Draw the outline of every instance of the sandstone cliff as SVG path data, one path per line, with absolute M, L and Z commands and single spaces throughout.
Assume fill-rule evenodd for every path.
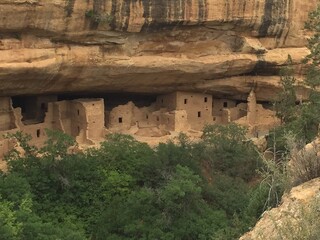
M 273 240 L 284 239 L 288 240 L 293 239 L 319 239 L 319 231 L 320 213 L 319 209 L 320 205 L 320 178 L 317 178 L 293 188 L 289 194 L 284 195 L 280 206 L 264 213 L 261 219 L 252 230 L 239 239 L 242 240 Z
M 241 0 L 237 1 L 225 0 L 0 0 L 0 96 L 77 92 L 116 92 L 165 93 L 176 90 L 188 90 L 211 93 L 221 97 L 244 99 L 254 86 L 258 100 L 271 100 L 279 87 L 277 73 L 290 53 L 297 66 L 297 77 L 301 77 L 303 71 L 298 64 L 303 56 L 307 54 L 304 26 L 309 11 L 315 8 L 317 0 L 302 1 L 298 0 Z M 303 89 L 299 94 L 304 95 Z

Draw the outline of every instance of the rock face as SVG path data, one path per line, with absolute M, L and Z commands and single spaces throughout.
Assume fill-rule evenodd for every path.
M 176 90 L 206 92 L 221 97 L 243 100 L 247 98 L 247 94 L 254 88 L 259 101 L 268 101 L 274 98 L 276 92 L 279 88 L 277 74 L 280 66 L 284 64 L 288 54 L 292 56 L 299 77 L 303 72 L 299 65 L 300 60 L 307 54 L 305 34 L 303 27 L 309 12 L 315 8 L 317 1 L 281 0 L 103 0 L 0 0 L 0 96 L 66 93 L 126 92 L 155 94 L 168 93 Z M 303 88 L 299 94 L 305 95 Z
M 269 239 L 267 240 L 290 239 L 319 239 L 319 228 L 320 214 L 319 210 L 320 202 L 320 177 L 293 188 L 289 194 L 284 195 L 280 206 L 264 213 L 261 219 L 252 230 L 239 239 L 242 240 L 262 240 Z

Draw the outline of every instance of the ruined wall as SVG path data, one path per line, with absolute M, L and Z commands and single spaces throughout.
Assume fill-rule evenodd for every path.
M 11 148 L 9 144 L 9 141 L 6 139 L 0 139 L 0 163 L 2 158 L 3 159 L 6 153 L 7 154 L 11 149 Z
M 233 122 L 248 127 L 248 131 L 247 133 L 249 137 L 257 137 L 264 136 L 269 133 L 270 129 L 272 129 L 280 125 L 280 119 L 277 118 L 275 112 L 269 109 L 265 109 L 261 104 L 255 104 L 254 108 L 255 112 L 253 113 L 248 111 L 246 116 L 241 117 Z M 252 118 L 252 114 L 254 116 L 254 118 Z M 251 116 L 251 120 L 250 119 Z
M 109 117 L 109 126 L 108 126 L 110 129 L 127 130 L 134 124 L 133 121 L 133 112 L 134 104 L 131 102 L 129 102 L 129 103 L 125 105 L 121 105 L 112 109 L 110 112 Z
M 256 107 L 256 121 L 254 125 L 256 126 L 257 130 L 257 135 L 259 136 L 264 135 L 267 133 L 269 133 L 269 130 L 274 128 L 280 125 L 281 123 L 280 119 L 276 117 L 276 113 L 274 111 L 267 109 L 264 108 L 261 104 L 257 104 Z
M 86 139 L 95 140 L 102 139 L 104 130 L 104 103 L 103 99 L 80 99 L 72 101 L 73 109 L 77 110 L 73 113 L 72 118 L 73 122 L 77 123 L 75 131 L 79 133 L 81 129 L 85 131 Z
M 30 144 L 37 146 L 37 147 L 41 147 L 44 143 L 46 139 L 46 136 L 45 129 L 52 129 L 52 125 L 49 123 L 40 123 L 38 124 L 26 125 L 22 127 L 24 128 L 18 129 L 24 133 L 31 135 L 32 139 L 30 140 Z
M 227 124 L 231 122 L 231 116 L 230 109 L 226 108 L 223 108 L 221 112 L 221 124 Z
M 71 103 L 68 101 L 60 101 L 52 104 L 52 111 L 54 112 L 53 116 L 53 120 L 55 129 L 60 130 L 64 132 L 69 135 L 74 136 L 74 134 L 78 131 L 74 131 L 74 125 L 72 128 L 71 115 Z M 49 110 L 51 109 L 49 106 Z
M 156 100 L 156 108 L 158 109 L 165 108 L 169 111 L 173 111 L 173 110 L 177 109 L 177 96 L 175 92 L 172 93 L 158 96 Z
M 10 140 L 5 137 L 6 134 L 16 132 L 22 124 L 21 121 L 22 116 L 21 115 L 21 109 L 13 109 L 12 104 L 11 98 L 7 97 L 0 97 L 0 163 L 3 158 L 9 151 L 13 149 L 14 145 L 14 143 Z
M 173 111 L 174 119 L 174 127 L 173 131 L 180 132 L 185 132 L 189 130 L 193 127 L 190 123 L 188 118 L 188 114 L 186 110 L 175 110 L 177 111 Z
M 71 130 L 72 136 L 76 137 L 77 136 L 80 134 L 80 130 L 84 130 L 85 133 L 83 134 L 88 135 L 86 134 L 87 128 L 87 115 L 86 117 L 87 112 L 85 108 L 82 103 L 76 100 L 72 100 L 70 104 L 71 108 L 70 109 L 70 118 L 72 122 L 71 126 Z
M 124 105 L 121 105 L 112 109 L 109 114 L 109 123 L 108 127 L 115 130 L 128 130 L 131 126 L 136 126 L 140 128 L 146 128 L 155 127 L 162 123 L 161 122 L 160 114 L 158 111 L 157 113 L 157 107 L 158 103 L 152 104 L 151 106 L 139 108 L 135 106 L 133 102 L 130 102 Z M 160 98 L 160 103 L 163 104 L 167 102 L 162 100 Z
M 88 140 L 96 140 L 102 138 L 105 126 L 104 111 L 104 103 L 103 99 L 76 99 L 78 100 L 67 101 L 63 101 L 55 102 L 48 104 L 48 111 L 46 114 L 45 123 L 51 122 L 53 130 L 54 129 L 60 130 L 74 137 L 81 135 L 82 136 L 78 139 L 84 142 Z
M 230 109 L 229 108 L 230 116 L 230 121 L 232 121 L 236 120 L 240 118 L 240 113 L 239 108 L 235 107 Z
M 232 100 L 228 99 L 218 99 L 214 98 L 212 101 L 212 112 L 213 116 L 221 116 L 222 114 L 222 109 L 225 108 L 234 108 L 236 106 L 236 102 Z
M 0 124 L 3 128 L 0 131 L 0 160 L 16 145 L 10 140 L 5 138 L 4 136 L 9 133 L 13 134 L 18 131 L 22 131 L 22 132 L 31 136 L 30 144 L 34 145 L 38 147 L 41 147 L 46 139 L 45 129 L 52 129 L 52 121 L 48 118 L 46 122 L 41 123 L 27 124 L 25 125 L 22 121 L 23 115 L 22 117 L 21 108 L 17 108 L 13 109 L 12 104 L 10 98 L 0 98 L 0 107 L 5 113 L 4 115 L 0 114 L 0 123 L 5 123 L 5 125 Z M 32 98 L 32 102 L 33 100 L 36 98 Z M 36 110 L 31 112 L 34 113 Z M 27 100 L 27 104 L 29 103 Z M 36 106 L 33 107 L 36 108 Z
M 154 104 L 150 105 L 152 106 L 139 108 L 135 106 L 133 109 L 133 122 L 138 124 L 136 125 L 141 128 L 144 127 L 154 127 L 158 125 L 158 121 L 159 121 L 156 115 L 153 114 L 154 111 L 156 111 L 156 105 Z
M 11 99 L 7 97 L 0 97 L 0 131 L 8 130 L 16 128 L 15 120 L 12 106 Z
M 6 152 L 7 153 L 11 146 L 9 140 L 4 139 L 3 135 L 9 133 L 13 133 L 17 131 L 21 131 L 32 136 L 30 143 L 41 148 L 47 138 L 45 130 L 48 129 L 60 130 L 76 138 L 81 143 L 93 144 L 92 140 L 101 141 L 105 132 L 104 121 L 104 103 L 103 99 L 79 99 L 71 101 L 66 101 L 50 102 L 57 98 L 52 96 L 38 98 L 31 97 L 32 102 L 35 99 L 39 104 L 35 105 L 35 108 L 38 107 L 46 112 L 42 123 L 33 123 L 25 124 L 20 120 L 22 119 L 21 108 L 12 109 L 10 98 L 1 98 L 0 109 L 6 109 L 7 112 L 9 109 L 13 116 L 9 123 L 14 124 L 15 128 L 11 130 L 7 129 L 0 131 L 0 160 Z M 0 115 L 0 123 L 7 121 L 7 118 Z
M 48 111 L 48 105 L 50 102 L 54 102 L 58 101 L 57 96 L 53 95 L 49 95 L 45 96 L 41 95 L 43 96 L 38 96 L 36 102 L 35 106 L 33 106 L 34 108 L 38 110 L 36 114 L 36 118 L 42 121 L 44 120 L 46 112 Z
M 158 96 L 156 101 L 156 105 L 158 109 L 164 108 L 169 112 L 177 110 L 185 110 L 187 114 L 188 121 L 193 129 L 200 130 L 203 128 L 206 123 L 213 123 L 212 114 L 212 96 L 208 94 L 203 94 L 195 92 L 182 92 L 178 91 L 170 94 Z M 165 125 L 170 125 L 170 130 L 175 128 L 175 123 L 171 123 L 172 120 L 177 121 L 175 117 L 171 117 L 171 114 L 170 117 L 161 117 L 160 124 Z
M 15 142 L 11 140 L 4 137 L 3 133 L 0 133 L 0 166 L 1 164 L 1 160 L 3 160 L 6 154 L 14 148 L 16 144 Z M 16 130 L 10 130 L 5 133 L 12 133 L 16 132 Z
M 208 94 L 195 93 L 181 92 L 177 92 L 176 106 L 176 110 L 186 110 L 188 121 L 193 129 L 200 130 L 204 127 L 204 125 L 208 123 L 212 123 L 213 119 L 212 118 L 212 96 Z
M 169 131 L 175 131 L 175 116 L 174 111 L 170 111 L 172 112 L 160 112 L 160 122 L 159 127 L 163 128 Z
M 252 90 L 249 95 L 247 101 L 247 119 L 249 124 L 255 124 L 257 121 L 257 105 L 255 92 Z

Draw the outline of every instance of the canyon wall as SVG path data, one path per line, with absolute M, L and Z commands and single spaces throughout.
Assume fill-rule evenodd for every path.
M 285 64 L 288 53 L 292 56 L 296 69 L 297 78 L 302 80 L 304 70 L 299 63 L 308 52 L 305 46 L 307 33 L 303 28 L 309 12 L 315 8 L 317 0 L 302 1 L 298 0 L 240 0 L 236 1 L 226 0 L 0 0 L 0 96 L 44 94 L 118 92 L 161 94 L 178 90 L 210 93 L 218 97 L 245 100 L 253 87 L 258 101 L 271 101 L 279 88 L 279 79 L 277 75 L 280 67 Z M 305 89 L 301 88 L 298 93 L 305 96 Z
M 320 202 L 320 178 L 315 178 L 291 189 L 291 191 L 283 195 L 281 203 L 278 207 L 266 211 L 262 214 L 261 218 L 251 230 L 242 236 L 239 240 L 262 240 L 269 239 L 267 240 L 290 239 L 318 239 L 319 228 L 318 223 L 320 220 L 319 206 Z

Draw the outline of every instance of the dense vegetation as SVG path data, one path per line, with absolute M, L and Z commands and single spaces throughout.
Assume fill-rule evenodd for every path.
M 233 239 L 246 230 L 254 223 L 263 210 L 268 192 L 268 187 L 255 183 L 256 170 L 262 164 L 259 156 L 252 143 L 244 141 L 244 129 L 235 125 L 227 126 L 208 126 L 204 131 L 203 138 L 197 143 L 190 142 L 186 136 L 181 135 L 176 143 L 169 142 L 152 149 L 146 144 L 135 141 L 132 137 L 118 134 L 108 136 L 99 149 L 91 149 L 84 153 L 69 153 L 68 148 L 75 144 L 71 138 L 61 133 L 48 131 L 49 140 L 43 148 L 38 149 L 29 145 L 26 137 L 20 133 L 10 136 L 17 139 L 25 152 L 24 156 L 13 150 L 8 157 L 9 172 L 0 174 L 0 195 L 1 199 L 0 210 L 0 239 L 7 239 L 127 239 Z
M 116 134 L 108 136 L 99 149 L 93 149 L 83 152 L 69 151 L 76 144 L 72 138 L 59 132 L 47 131 L 48 140 L 44 147 L 39 149 L 28 144 L 30 138 L 19 132 L 10 136 L 18 141 L 24 153 L 13 150 L 7 157 L 8 169 L 6 173 L 0 171 L 0 239 L 17 240 L 40 240 L 61 239 L 70 240 L 93 239 L 123 240 L 146 239 L 180 240 L 209 239 L 234 239 L 250 228 L 265 209 L 277 204 L 288 182 L 285 161 L 286 156 L 290 157 L 295 170 L 303 170 L 297 177 L 299 182 L 320 176 L 320 158 L 317 151 L 306 154 L 300 154 L 302 148 L 292 143 L 309 142 L 316 136 L 320 120 L 320 95 L 317 90 L 320 85 L 319 71 L 320 33 L 320 7 L 311 14 L 307 27 L 315 32 L 308 45 L 311 52 L 305 61 L 310 67 L 305 84 L 311 89 L 309 101 L 297 102 L 294 85 L 295 80 L 290 57 L 288 59 L 288 67 L 281 72 L 281 80 L 283 90 L 275 104 L 276 111 L 283 124 L 271 133 L 269 144 L 275 154 L 274 162 L 262 158 L 251 142 L 246 140 L 244 128 L 232 124 L 227 126 L 207 126 L 200 141 L 192 142 L 184 135 L 180 135 L 177 141 L 164 143 L 153 149 L 146 144 L 138 142 L 129 136 Z M 310 236 L 318 236 L 318 231 L 312 230 Z M 310 222 L 316 222 L 314 216 Z M 307 167 L 312 170 L 303 171 Z
M 283 124 L 273 132 L 273 136 L 270 137 L 270 147 L 276 146 L 277 149 L 286 154 L 289 149 L 286 142 L 286 136 L 288 133 L 293 134 L 296 141 L 302 143 L 301 146 L 303 146 L 307 143 L 312 141 L 316 137 L 318 133 L 320 121 L 320 94 L 319 90 L 320 84 L 320 70 L 319 66 L 320 60 L 320 4 L 316 10 L 309 14 L 309 19 L 306 24 L 306 29 L 312 31 L 313 35 L 309 39 L 307 47 L 310 51 L 310 53 L 303 61 L 307 70 L 306 74 L 306 78 L 302 84 L 307 89 L 309 89 L 309 97 L 307 102 L 296 98 L 296 93 L 295 88 L 297 82 L 294 76 L 294 68 L 291 57 L 288 55 L 287 67 L 283 68 L 280 73 L 283 90 L 280 94 L 275 104 L 275 109 L 279 118 L 281 119 Z

